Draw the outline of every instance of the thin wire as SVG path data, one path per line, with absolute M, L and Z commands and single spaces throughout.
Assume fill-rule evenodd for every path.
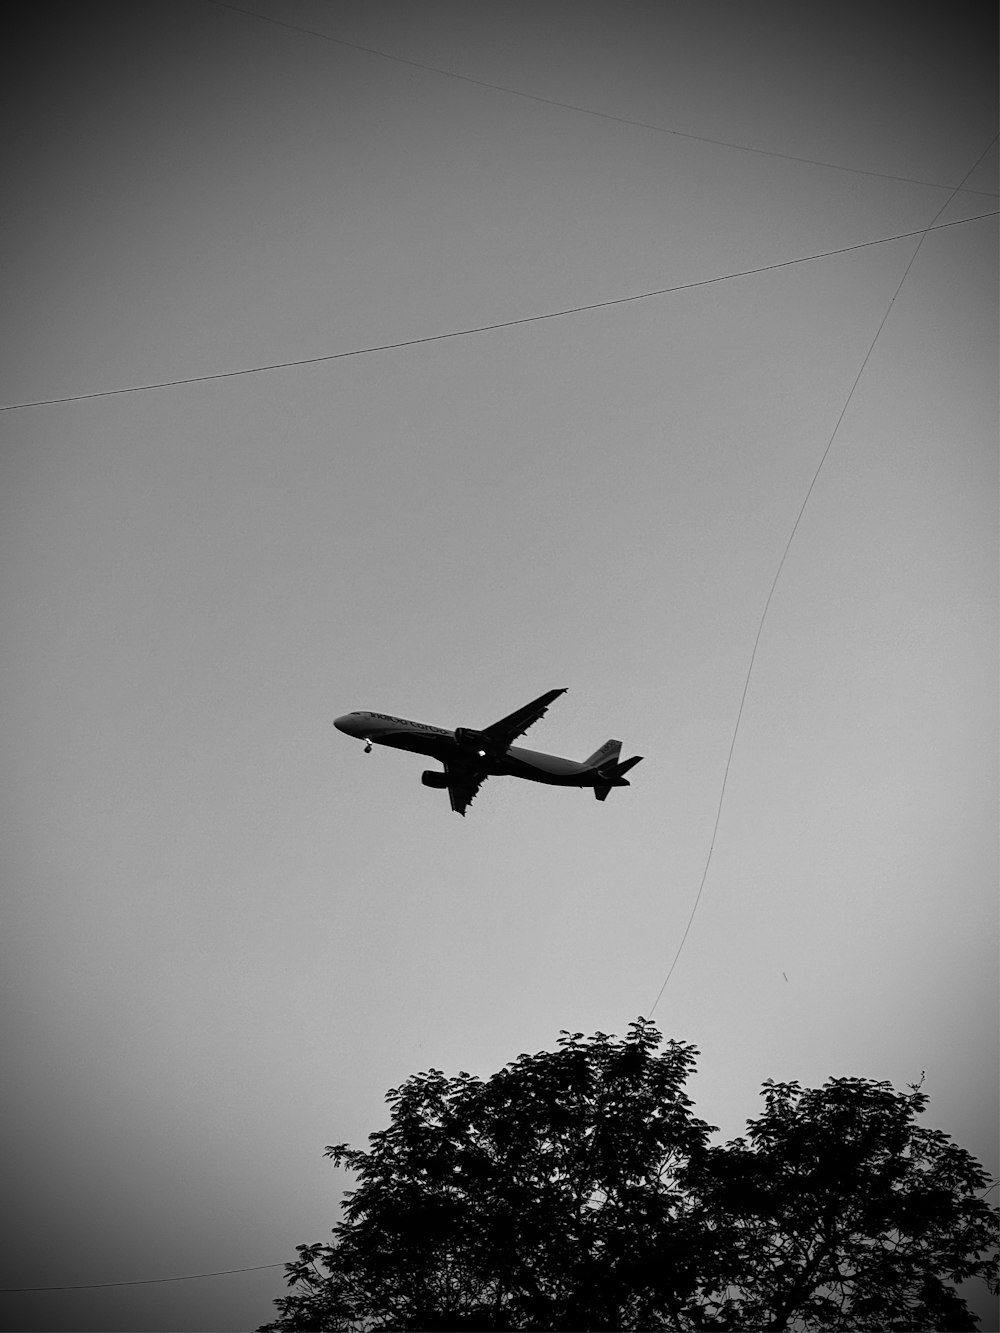
M 16 1287 L 0 1288 L 0 1294 L 52 1291 L 61 1291 L 146 1285 L 184 1281 L 217 1276 L 234 1274 L 280 1267 L 285 1267 L 282 1262 L 240 1268 L 152 1279 L 99 1283 L 75 1284 L 60 1286 Z
M 290 30 L 313 36 L 325 41 L 390 61 L 545 105 L 655 132 L 778 159 L 812 165 L 853 174 L 874 177 L 939 189 L 958 190 L 962 188 L 900 175 L 845 166 L 823 160 L 758 148 L 710 136 L 681 131 L 653 123 L 618 115 L 531 93 L 397 55 L 338 37 L 301 25 L 246 9 L 225 0 L 208 0 L 218 7 Z M 994 191 L 970 190 L 965 192 L 997 197 Z
M 890 314 L 895 301 L 929 232 L 936 229 L 937 220 L 961 189 L 961 183 L 942 205 L 928 226 L 923 230 L 855 377 L 846 400 L 812 477 L 781 556 L 761 613 L 747 669 L 728 753 L 708 852 L 695 900 L 679 944 L 662 985 L 648 1013 L 651 1018 L 675 969 L 693 924 L 706 882 L 718 831 L 732 761 L 759 644 L 767 615 L 782 571 L 810 498 L 865 369 Z M 972 174 L 1000 136 L 996 136 L 969 170 L 963 180 Z
M 792 259 L 631 295 L 493 323 L 306 358 L 290 360 L 234 370 L 165 381 L 151 382 L 120 388 L 0 405 L 0 412 L 5 412 L 123 395 L 247 376 L 285 369 L 319 364 L 352 357 L 422 345 L 604 309 L 804 264 L 915 236 L 923 236 L 927 231 L 955 227 L 1000 214 L 1000 209 L 923 229 L 893 235 Z

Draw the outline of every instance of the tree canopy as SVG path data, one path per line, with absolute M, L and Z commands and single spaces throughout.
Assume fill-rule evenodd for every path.
M 764 1110 L 741 1137 L 721 1146 L 710 1142 L 714 1127 L 696 1117 L 684 1089 L 698 1051 L 690 1044 L 663 1040 L 652 1022 L 639 1018 L 625 1037 L 563 1033 L 555 1051 L 522 1056 L 487 1080 L 430 1069 L 389 1091 L 390 1125 L 370 1136 L 367 1153 L 338 1143 L 325 1154 L 357 1175 L 330 1244 L 301 1245 L 285 1272 L 292 1292 L 275 1302 L 281 1315 L 258 1333 L 382 1330 L 747 1330 L 974 1330 L 978 1322 L 954 1287 L 966 1278 L 984 1278 L 996 1292 L 997 1213 L 983 1197 L 992 1183 L 979 1163 L 944 1134 L 914 1123 L 928 1101 L 917 1085 L 900 1094 L 887 1082 L 835 1077 L 818 1090 L 768 1081 L 762 1091 Z

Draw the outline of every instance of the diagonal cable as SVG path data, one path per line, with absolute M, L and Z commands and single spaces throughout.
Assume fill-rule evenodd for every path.
M 525 325 L 637 302 L 661 296 L 791 267 L 915 236 L 923 236 L 928 231 L 964 225 L 984 218 L 998 216 L 998 209 L 990 212 L 923 229 L 893 235 L 792 259 L 631 295 L 492 323 L 306 358 L 288 360 L 234 370 L 83 393 L 0 405 L 0 412 L 103 398 L 248 376 L 284 369 L 314 365 L 348 358 L 432 343 Z
M 780 577 L 806 508 L 871 355 L 891 312 L 893 305 L 928 234 L 938 229 L 937 220 L 959 192 L 962 186 L 1000 137 L 996 135 L 935 215 L 930 224 L 919 233 L 919 239 L 865 355 L 804 496 L 781 556 L 761 613 L 744 681 L 735 723 L 724 770 L 719 799 L 707 856 L 696 896 L 682 936 L 667 973 L 647 1016 L 651 1017 L 674 971 L 692 927 L 706 882 L 718 831 L 732 761 L 759 644 L 767 615 Z
M 177 1282 L 225 1275 L 236 1274 L 286 1266 L 280 1262 L 225 1270 L 220 1270 L 169 1277 L 123 1281 L 52 1286 L 12 1287 L 0 1288 L 0 1294 L 98 1289 Z
M 654 123 L 627 117 L 532 93 L 405 57 L 329 34 L 291 21 L 249 10 L 225 0 L 208 0 L 218 7 L 287 29 L 316 37 L 327 42 L 400 64 L 527 100 L 589 116 L 654 132 L 777 159 L 811 165 L 853 174 L 885 179 L 939 189 L 957 190 L 962 188 L 911 177 L 853 167 L 818 159 L 759 148 L 697 133 L 681 131 Z M 994 191 L 970 190 L 965 192 L 997 197 Z

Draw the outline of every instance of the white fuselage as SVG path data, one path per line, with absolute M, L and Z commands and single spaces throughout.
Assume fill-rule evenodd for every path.
M 503 752 L 479 750 L 473 745 L 461 743 L 454 731 L 377 712 L 357 711 L 335 718 L 334 725 L 344 733 L 378 744 L 426 755 L 446 764 L 472 765 L 488 775 L 509 775 L 549 784 L 577 786 L 595 786 L 596 768 L 579 762 L 515 746 L 509 746 Z

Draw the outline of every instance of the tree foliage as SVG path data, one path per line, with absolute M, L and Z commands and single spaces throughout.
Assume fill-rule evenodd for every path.
M 626 1039 L 563 1033 L 556 1051 L 523 1056 L 484 1082 L 464 1072 L 450 1079 L 437 1069 L 415 1075 L 388 1093 L 390 1126 L 371 1135 L 367 1152 L 336 1144 L 325 1153 L 358 1176 L 331 1244 L 302 1245 L 285 1271 L 293 1293 L 276 1301 L 281 1316 L 259 1333 L 380 1330 L 794 1329 L 867 1330 L 974 1329 L 977 1322 L 952 1284 L 974 1276 L 994 1283 L 997 1214 L 982 1197 L 991 1183 L 979 1163 L 943 1134 L 914 1124 L 928 1100 L 917 1086 L 898 1094 L 888 1083 L 839 1077 L 812 1091 L 793 1083 L 765 1083 L 763 1112 L 739 1139 L 718 1147 L 684 1091 L 698 1051 L 688 1044 L 662 1041 L 651 1021 L 638 1019 Z

